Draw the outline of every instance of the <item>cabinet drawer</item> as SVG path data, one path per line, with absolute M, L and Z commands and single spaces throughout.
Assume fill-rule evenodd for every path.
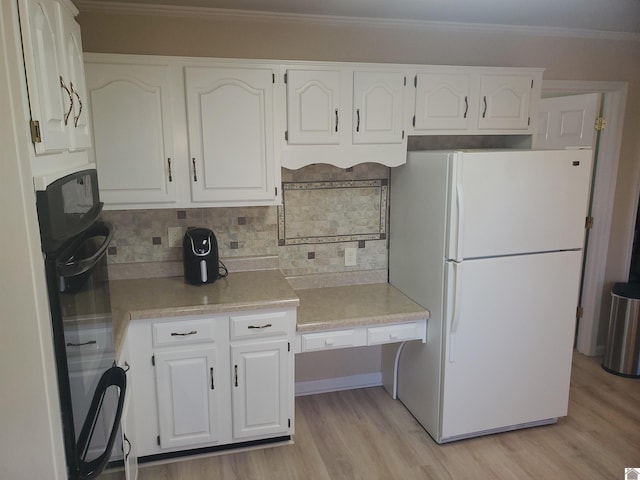
M 114 345 L 111 325 L 106 325 L 102 326 L 98 325 L 88 328 L 79 323 L 76 330 L 68 329 L 65 333 L 65 340 L 67 356 L 71 357 L 78 356 L 84 356 L 93 354 L 100 355 L 106 352 L 114 351 Z
M 180 321 L 153 324 L 153 346 L 158 347 L 182 344 L 209 342 L 214 342 L 214 319 L 196 319 Z
M 376 327 L 369 327 L 367 330 L 367 344 L 372 345 L 388 343 L 401 342 L 407 340 L 417 339 L 422 337 L 418 332 L 418 328 L 417 323 L 408 323 L 406 324 L 391 325 Z
M 292 320 L 289 312 L 283 311 L 273 312 L 240 315 L 232 315 L 230 318 L 230 329 L 231 339 L 240 339 L 281 335 L 288 335 L 292 327 Z
M 301 352 L 313 351 L 337 348 L 351 347 L 361 345 L 364 343 L 358 340 L 358 334 L 357 330 L 350 329 L 348 330 L 343 330 L 323 332 L 303 334 L 301 337 Z

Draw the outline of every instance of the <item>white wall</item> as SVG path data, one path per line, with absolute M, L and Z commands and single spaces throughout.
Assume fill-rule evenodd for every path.
M 66 474 L 50 324 L 34 196 L 29 161 L 27 130 L 28 121 L 23 108 L 24 83 L 20 75 L 21 61 L 17 54 L 15 28 L 17 21 L 15 0 L 0 0 L 0 161 L 0 223 L 2 230 L 0 237 L 0 263 L 1 267 L 0 312 L 1 325 L 0 368 L 0 478 L 8 480 L 33 479 L 67 479 Z

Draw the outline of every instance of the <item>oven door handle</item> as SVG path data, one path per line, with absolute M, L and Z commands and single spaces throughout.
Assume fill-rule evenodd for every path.
M 105 239 L 95 253 L 89 257 L 70 261 L 61 261 L 56 263 L 57 271 L 58 275 L 65 277 L 69 277 L 79 275 L 88 271 L 96 265 L 105 253 L 114 235 L 113 225 L 108 222 L 101 222 L 88 231 L 93 235 L 98 234 L 105 234 Z
M 78 461 L 78 479 L 89 480 L 95 478 L 103 471 L 110 459 L 113 447 L 119 430 L 125 399 L 127 382 L 126 373 L 122 368 L 115 366 L 105 371 L 99 381 L 94 394 L 87 416 L 84 421 L 77 443 Z M 90 461 L 85 460 L 105 398 L 107 390 L 111 386 L 119 387 L 119 396 L 115 415 L 107 443 L 102 454 Z

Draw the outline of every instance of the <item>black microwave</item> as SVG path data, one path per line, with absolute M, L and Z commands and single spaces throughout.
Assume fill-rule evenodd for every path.
M 99 217 L 103 204 L 100 200 L 99 195 L 97 173 L 96 169 L 85 169 L 62 177 L 49 184 L 44 191 L 36 191 L 36 198 L 43 251 L 48 252 L 56 249 L 65 241 L 83 231 Z

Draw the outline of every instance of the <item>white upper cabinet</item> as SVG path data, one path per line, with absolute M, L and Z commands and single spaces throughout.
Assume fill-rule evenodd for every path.
M 416 73 L 413 79 L 415 90 L 415 103 L 411 134 L 419 135 L 466 134 L 534 134 L 536 129 L 530 118 L 536 118 L 542 80 L 542 69 L 467 67 L 434 67 Z
M 134 204 L 163 204 L 169 206 L 177 201 L 175 176 L 177 172 L 173 150 L 171 103 L 171 89 L 167 65 L 130 65 L 119 63 L 102 63 L 87 61 L 86 66 L 87 83 L 90 94 L 92 122 L 94 126 L 94 153 L 98 171 L 101 199 L 109 205 Z
M 274 71 L 270 68 L 190 67 L 185 67 L 185 73 L 191 192 L 193 202 L 252 204 L 275 204 L 277 200 L 274 147 Z
M 285 65 L 286 77 L 286 110 L 285 131 L 281 141 L 281 163 L 283 167 L 295 169 L 314 163 L 328 163 L 344 169 L 363 162 L 375 162 L 395 167 L 406 161 L 406 146 L 404 109 L 406 76 L 401 70 L 344 64 L 319 64 L 314 68 L 304 65 Z
M 418 73 L 414 79 L 416 91 L 414 126 L 416 131 L 427 130 L 466 130 L 469 125 L 469 104 L 471 93 L 471 75 L 463 73 L 458 74 L 442 73 Z
M 534 84 L 534 79 L 532 75 L 483 74 L 480 83 L 481 112 L 478 122 L 479 129 L 504 129 L 527 130 L 531 123 L 530 105 Z
M 341 76 L 340 71 L 290 70 L 287 74 L 287 111 L 288 143 L 292 145 L 327 145 L 340 143 L 340 114 L 347 114 L 347 110 L 341 112 L 340 92 Z
M 32 131 L 36 153 L 43 154 L 59 152 L 67 149 L 68 143 L 65 121 L 68 121 L 67 113 L 70 100 L 64 89 L 68 88 L 62 75 L 62 61 L 59 48 L 61 35 L 56 17 L 56 4 L 48 0 L 20 0 L 19 4 L 21 20 L 21 29 L 27 82 L 32 123 Z M 66 102 L 63 105 L 63 92 L 67 95 Z
M 353 100 L 353 116 L 354 120 L 352 124 L 353 144 L 402 143 L 404 136 L 403 113 L 403 96 L 406 77 L 403 73 L 393 72 L 356 72 L 354 73 Z
M 75 7 L 53 0 L 19 0 L 19 6 L 21 17 L 21 31 L 30 109 L 32 121 L 32 137 L 36 154 L 50 154 L 66 151 L 85 150 L 91 146 L 90 129 L 85 107 L 86 99 L 80 32 L 80 28 L 74 18 Z
M 60 37 L 63 68 L 65 73 L 71 98 L 71 114 L 67 120 L 67 128 L 69 151 L 89 149 L 91 146 L 91 134 L 89 124 L 87 108 L 87 94 L 83 58 L 80 26 L 71 15 L 66 12 L 65 8 L 60 3 L 56 4 L 61 33 Z

